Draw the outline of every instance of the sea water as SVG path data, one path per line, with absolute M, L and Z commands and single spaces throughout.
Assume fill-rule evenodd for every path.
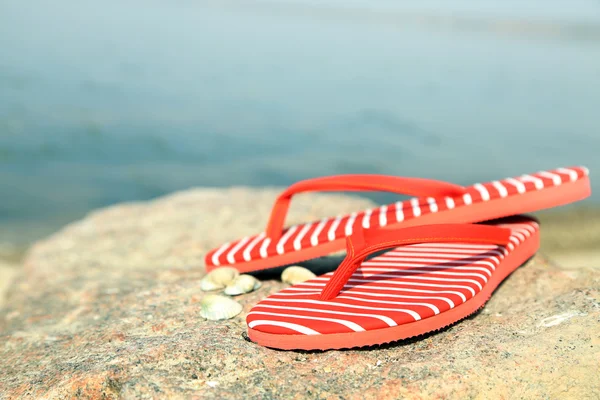
M 583 165 L 600 172 L 600 5 L 593 1 L 427 1 L 419 2 L 310 0 L 250 1 L 43 1 L 3 1 L 0 6 L 0 224 L 8 234 L 44 225 L 52 229 L 91 210 L 117 202 L 148 199 L 192 186 L 285 185 L 304 178 L 328 174 L 373 173 L 428 177 L 466 184 L 562 166 Z

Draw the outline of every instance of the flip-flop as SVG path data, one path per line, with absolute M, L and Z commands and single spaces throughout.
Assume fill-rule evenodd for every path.
M 344 248 L 344 238 L 350 235 L 358 228 L 366 229 L 383 227 L 392 228 L 430 224 L 479 222 L 507 216 L 521 214 L 570 203 L 588 197 L 591 192 L 587 169 L 583 167 L 572 167 L 553 170 L 466 187 L 433 180 L 372 175 L 347 175 L 317 178 L 299 182 L 286 189 L 276 200 L 265 232 L 225 244 L 208 252 L 205 258 L 206 267 L 208 271 L 221 266 L 231 266 L 242 272 L 249 272 L 291 264 L 331 254 Z M 284 228 L 285 219 L 293 194 L 311 191 L 388 191 L 417 197 L 378 208 Z
M 260 345 L 281 349 L 340 349 L 380 344 L 404 339 L 440 329 L 469 316 L 482 307 L 497 287 L 507 276 L 533 256 L 539 247 L 538 223 L 532 219 L 524 217 L 513 217 L 486 224 L 454 224 L 428 225 L 392 230 L 372 230 L 358 231 L 347 238 L 347 255 L 336 271 L 293 286 L 271 295 L 253 307 L 247 316 L 249 338 Z M 388 251 L 365 261 L 366 257 L 382 250 Z

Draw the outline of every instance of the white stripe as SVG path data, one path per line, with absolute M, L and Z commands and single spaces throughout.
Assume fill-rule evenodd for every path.
M 317 226 L 311 237 L 310 241 L 312 246 L 317 246 L 318 244 L 318 237 L 321 232 L 326 224 L 328 220 L 327 219 L 323 219 Z
M 401 294 L 378 293 L 364 292 L 352 289 L 344 292 L 354 295 L 359 295 L 373 297 L 407 298 L 422 299 L 430 299 L 444 301 L 449 304 L 452 309 L 456 305 L 450 298 L 435 296 L 417 296 Z M 276 293 L 276 295 L 292 296 L 299 295 L 310 295 L 319 294 L 323 291 L 320 289 L 316 290 L 294 287 L 290 287 L 281 292 Z M 437 294 L 441 293 L 446 294 L 452 294 L 461 297 L 465 302 L 466 298 L 462 293 L 453 291 L 438 291 L 414 289 L 387 289 L 392 291 L 415 293 L 424 293 Z M 292 292 L 297 291 L 300 293 L 288 293 L 288 291 Z M 373 289 L 373 286 L 369 287 Z
M 513 223 L 509 224 L 504 224 L 499 226 L 508 228 L 512 229 L 514 228 L 517 229 L 526 229 L 533 233 L 534 231 L 535 233 L 537 226 L 538 228 L 538 224 L 534 222 L 530 222 L 532 223 L 520 224 Z
M 263 302 L 253 307 L 256 308 L 258 307 L 273 308 L 284 310 L 306 311 L 327 314 L 347 315 L 355 317 L 363 317 L 376 318 L 379 320 L 384 322 L 390 326 L 397 326 L 398 324 L 391 318 L 384 315 L 363 313 L 355 313 L 347 311 L 341 311 L 325 309 L 283 306 L 274 306 Z M 412 317 L 417 321 L 421 319 L 421 316 L 416 311 L 401 309 L 391 309 L 362 306 L 354 306 L 343 303 L 334 303 L 322 302 L 315 300 L 310 301 L 308 300 L 299 300 L 302 302 L 325 305 L 329 306 L 342 307 L 356 308 L 364 310 L 389 311 L 395 311 L 410 315 Z
M 323 291 L 320 289 L 301 289 L 294 287 L 288 287 L 279 292 L 276 292 L 269 297 L 270 298 L 274 296 L 291 296 L 310 295 L 319 294 Z M 294 293 L 288 293 L 288 291 L 300 291 L 302 292 Z
M 337 323 L 343 325 L 356 332 L 365 331 L 361 326 L 353 322 L 340 319 L 329 318 L 319 317 L 301 316 L 297 315 L 283 314 L 260 311 L 252 311 L 247 315 L 254 315 L 258 314 L 263 315 L 279 316 L 282 317 L 303 319 L 316 320 L 332 322 Z
M 390 251 L 369 260 L 368 262 L 377 261 L 405 261 L 412 262 L 419 261 L 440 263 L 445 262 L 463 262 L 464 265 L 470 264 L 475 260 L 484 260 L 491 259 L 490 255 L 477 253 L 469 254 L 462 254 L 450 253 L 446 254 L 425 252 L 420 253 L 416 252 L 410 252 L 395 254 L 395 252 Z
M 438 207 L 436 202 L 434 198 L 430 197 L 428 197 L 427 200 L 430 208 L 430 212 L 433 213 L 437 212 L 438 211 Z
M 493 250 L 498 248 L 498 245 L 486 244 L 479 244 L 457 243 L 418 243 L 401 247 L 406 249 L 413 248 L 447 248 L 460 249 L 473 250 L 477 249 L 486 250 Z
M 343 287 L 346 289 L 345 293 L 355 294 L 354 288 L 359 288 L 362 290 L 384 290 L 417 293 L 434 293 L 432 294 L 444 293 L 453 294 L 459 296 L 463 301 L 466 301 L 466 297 L 463 293 L 455 291 L 439 291 L 420 289 L 412 289 L 388 286 L 364 285 L 356 285 L 352 286 L 347 284 Z M 319 283 L 312 281 L 310 282 L 306 282 L 295 285 L 295 288 L 289 288 L 288 290 L 297 288 L 299 290 L 305 286 L 315 286 L 324 287 L 325 283 Z M 409 286 L 421 286 L 444 287 L 454 287 L 465 288 L 465 287 L 454 285 L 443 285 L 411 283 L 405 283 Z
M 241 248 L 249 241 L 249 237 L 245 237 L 237 243 L 228 253 L 226 257 L 228 262 L 233 265 L 235 262 L 234 256 L 237 252 Z
M 415 296 L 407 295 L 385 294 L 362 292 L 353 290 L 348 292 L 354 295 L 362 295 L 372 297 L 406 298 L 413 299 L 435 300 L 444 301 L 452 308 L 456 305 L 449 298 L 433 296 Z M 321 293 L 322 289 L 315 289 L 313 290 L 290 287 L 280 292 L 273 294 L 270 298 L 274 296 L 310 296 Z M 343 296 L 341 295 L 337 298 L 349 298 L 349 296 Z M 377 299 L 372 302 L 379 302 Z M 360 300 L 367 301 L 367 299 L 362 299 Z
M 544 188 L 544 184 L 542 180 L 539 178 L 529 175 L 524 175 L 518 178 L 523 182 L 533 182 L 537 190 L 540 190 Z
M 482 287 L 482 284 L 476 280 L 470 279 L 445 278 L 437 277 L 416 276 L 410 275 L 405 275 L 401 273 L 397 274 L 383 274 L 373 275 L 374 279 L 356 279 L 350 278 L 349 281 L 355 281 L 376 283 L 399 284 L 405 284 L 405 279 L 412 280 L 436 281 L 443 282 L 462 282 L 471 283 L 477 286 L 481 291 Z M 378 279 L 378 277 L 383 278 L 399 278 L 398 280 Z M 470 286 L 468 290 L 470 290 L 474 296 L 475 292 Z M 318 279 L 324 279 L 329 280 L 328 276 L 327 278 L 315 278 Z M 423 272 L 419 271 L 412 271 L 417 273 L 421 272 L 423 275 Z M 433 274 L 437 272 L 435 272 L 428 272 Z
M 276 246 L 277 253 L 279 254 L 283 254 L 284 252 L 284 246 L 287 241 L 293 234 L 297 229 L 297 225 L 294 225 L 286 231 L 286 233 L 281 237 Z
M 468 267 L 463 264 L 455 263 L 451 264 L 460 264 L 458 265 L 449 265 L 450 263 L 444 263 L 444 266 L 436 265 L 432 265 L 396 263 L 373 263 L 369 262 L 368 264 L 363 263 L 360 270 L 364 272 L 366 271 L 370 272 L 374 271 L 389 272 L 395 272 L 400 270 L 397 268 L 372 268 L 375 267 L 381 267 L 404 266 L 413 268 L 426 269 L 446 269 L 451 270 L 480 271 L 485 273 L 491 278 L 491 271 L 483 267 Z M 491 268 L 493 272 L 494 269 L 491 263 L 487 263 Z
M 534 184 L 537 190 L 540 190 L 544 188 L 545 186 L 544 181 L 540 178 L 536 176 L 530 175 L 525 175 L 521 178 L 524 178 L 525 180 L 534 182 Z
M 501 246 L 479 247 L 466 247 L 469 245 L 459 245 L 455 246 L 432 243 L 429 244 L 404 246 L 396 248 L 390 253 L 405 252 L 420 252 L 427 251 L 433 253 L 459 253 L 464 252 L 465 255 L 476 254 L 481 254 L 491 252 L 498 252 L 502 250 Z
M 243 252 L 243 256 L 244 260 L 248 262 L 249 261 L 251 260 L 251 256 L 250 254 L 253 249 L 256 245 L 259 242 L 265 237 L 265 233 L 264 232 L 257 236 L 256 236 L 254 240 L 245 248 Z
M 395 203 L 396 211 L 396 221 L 398 222 L 402 222 L 404 219 L 403 207 L 403 203 L 400 201 Z
M 491 255 L 504 255 L 499 251 L 504 249 L 463 249 L 441 248 L 416 248 L 404 249 L 400 247 L 393 250 L 391 250 L 383 254 L 387 257 L 413 257 L 441 258 L 439 257 L 459 259 L 466 258 L 472 259 L 475 258 L 485 259 L 494 257 Z
M 331 241 L 335 240 L 336 236 L 335 235 L 337 229 L 340 223 L 341 219 L 341 217 L 339 216 L 337 217 L 336 217 L 329 229 L 328 233 L 328 237 L 329 241 Z
M 494 251 L 493 255 L 488 255 L 488 254 L 480 256 L 479 253 L 474 253 L 471 255 L 464 255 L 461 253 L 456 253 L 458 256 L 453 259 L 457 262 L 461 262 L 466 258 L 474 260 L 490 260 L 494 262 L 498 265 L 505 255 L 498 252 Z M 410 258 L 429 257 L 433 256 L 433 253 L 419 253 L 417 252 L 413 253 L 409 252 L 401 253 L 392 252 L 388 252 L 384 254 L 386 257 L 390 256 L 390 260 L 394 259 L 397 260 L 401 260 L 405 259 L 410 262 Z M 438 257 L 452 258 L 456 255 L 453 253 L 447 253 L 441 254 L 442 253 L 434 255 Z M 379 256 L 370 260 L 369 262 L 379 261 Z
M 323 305 L 335 307 L 344 307 L 349 308 L 370 310 L 399 312 L 408 313 L 416 319 L 420 319 L 420 315 L 414 311 L 402 309 L 397 309 L 381 307 L 362 306 L 358 305 L 336 302 L 314 300 L 312 299 L 280 299 L 269 297 L 263 301 L 262 304 L 266 301 L 282 302 L 287 303 L 303 303 Z M 336 299 L 342 298 L 352 300 L 364 302 L 386 304 L 409 305 L 418 305 L 430 308 L 434 313 L 439 313 L 439 309 L 433 305 L 426 303 L 404 302 L 384 301 L 363 299 L 350 296 L 338 296 Z
M 395 269 L 384 272 L 395 272 L 395 274 L 391 274 L 379 273 L 380 272 L 369 268 L 361 268 L 362 276 L 366 278 L 380 277 L 389 278 L 404 278 L 406 272 L 412 278 L 415 273 L 414 277 L 420 279 L 420 274 L 440 275 L 444 275 L 457 277 L 468 276 L 475 276 L 487 283 L 487 277 L 473 272 L 460 273 L 454 271 L 459 270 L 460 272 L 460 267 L 448 268 L 453 272 L 445 271 L 423 271 L 423 269 L 441 268 L 429 265 L 425 266 L 418 266 L 420 269 Z M 372 272 L 369 274 L 365 274 L 364 272 Z M 440 278 L 441 280 L 445 280 L 445 278 Z M 489 274 L 491 272 L 485 271 Z
M 386 294 L 372 293 L 356 291 L 351 291 L 352 295 L 362 295 L 374 297 L 382 297 L 403 298 L 426 299 L 433 300 L 437 300 L 446 302 L 450 307 L 450 308 L 454 308 L 455 305 L 453 301 L 449 299 L 444 297 L 430 296 L 420 296 L 400 295 Z M 355 299 L 357 300 L 373 302 L 379 302 L 382 300 L 373 300 L 358 298 L 354 298 L 349 296 L 341 295 L 340 294 L 339 298 Z M 431 306 L 436 308 L 439 313 L 439 309 L 433 305 Z M 419 303 L 412 303 L 415 304 L 421 304 Z M 386 301 L 387 304 L 390 301 Z M 428 304 L 427 302 L 422 304 Z
M 547 171 L 539 171 L 538 174 L 550 179 L 552 179 L 554 185 L 556 186 L 561 184 L 562 182 L 562 180 L 560 176 L 556 174 L 551 173 Z
M 470 205 L 472 203 L 472 199 L 470 193 L 469 195 L 468 193 L 463 195 L 463 200 L 465 204 L 466 205 Z
M 394 265 L 386 264 L 385 263 L 380 265 L 378 264 L 361 268 L 364 277 L 369 277 L 374 274 L 384 272 L 388 272 L 395 273 L 393 272 L 404 271 L 397 268 L 381 268 L 384 267 L 391 267 Z M 472 267 L 462 266 L 456 265 L 458 266 L 451 266 L 441 267 L 446 271 L 453 271 L 449 274 L 454 273 L 461 276 L 460 271 L 476 271 L 485 273 L 489 277 L 493 276 L 491 271 L 483 267 Z M 412 265 L 411 268 L 416 268 L 420 270 L 425 269 L 440 269 L 439 266 L 427 265 Z M 435 273 L 439 271 L 434 271 L 428 272 L 424 271 L 421 273 Z M 372 274 L 365 274 L 365 272 L 369 272 Z M 469 275 L 474 275 L 471 273 L 466 273 Z M 487 283 L 487 278 L 485 278 L 485 279 Z
M 475 293 L 474 289 L 468 286 L 460 285 L 448 284 L 450 285 L 442 284 L 435 284 L 415 282 L 410 282 L 402 281 L 400 282 L 395 282 L 394 284 L 410 286 L 422 286 L 452 288 L 458 288 L 468 290 L 474 297 Z M 355 282 L 366 283 L 373 282 L 368 280 L 354 279 L 349 279 L 348 283 L 349 282 Z M 390 291 L 394 286 L 384 286 L 379 289 L 384 290 L 388 287 Z M 350 286 L 350 288 L 360 286 L 362 290 L 366 285 L 356 285 L 354 286 Z M 376 281 L 374 282 L 385 283 L 385 281 Z
M 387 215 L 386 217 L 387 210 L 387 206 L 383 206 L 380 208 L 379 219 L 379 223 L 380 227 L 386 226 L 387 224 Z
M 337 297 L 338 298 L 352 300 L 356 301 L 365 302 L 384 304 L 406 305 L 410 305 L 421 306 L 426 307 L 432 310 L 436 315 L 440 313 L 439 308 L 434 305 L 429 303 L 413 302 L 402 302 L 390 301 L 374 300 L 358 298 L 359 297 L 347 296 L 342 295 Z M 366 307 L 369 309 L 391 310 L 387 308 Z M 405 311 L 402 309 L 392 309 L 392 311 Z
M 365 211 L 362 221 L 362 227 L 366 229 L 370 228 L 370 218 L 373 210 L 369 209 Z
M 391 318 L 377 314 L 359 313 L 348 312 L 314 308 L 313 308 L 282 306 L 271 305 L 260 303 L 261 304 L 255 305 L 253 309 L 260 308 L 269 308 L 282 310 L 307 311 L 309 312 L 320 313 L 342 315 L 362 317 L 368 317 L 378 319 L 384 322 L 389 326 L 397 326 L 397 323 Z M 413 311 L 406 310 L 406 312 L 412 316 L 417 320 L 421 319 L 419 315 Z M 417 314 L 416 318 L 413 314 Z M 295 313 L 290 315 L 296 315 Z
M 426 286 L 439 287 L 454 287 L 464 289 L 470 291 L 472 295 L 475 295 L 475 290 L 469 286 L 459 285 L 449 284 L 451 285 L 441 284 L 435 284 L 416 282 L 412 282 L 406 281 L 403 279 L 416 280 L 431 280 L 436 281 L 459 282 L 467 282 L 475 284 L 476 281 L 468 280 L 459 280 L 447 278 L 422 278 L 412 279 L 412 277 L 406 276 L 402 276 L 403 280 L 392 281 L 388 280 L 378 280 L 358 279 L 350 278 L 347 282 L 370 283 L 380 283 L 378 284 L 386 283 L 392 285 Z M 329 280 L 329 278 L 316 278 L 311 281 L 318 280 Z M 356 285 L 352 287 L 360 286 L 362 289 L 365 285 Z M 477 283 L 478 286 L 482 286 L 478 282 Z M 312 283 L 303 283 L 309 285 Z
M 501 256 L 506 255 L 497 250 L 487 250 L 483 252 L 481 251 L 476 251 L 468 252 L 463 249 L 460 250 L 446 249 L 426 248 L 410 250 L 405 250 L 401 248 L 391 251 L 387 252 L 386 255 L 402 255 L 409 254 L 431 256 L 435 250 L 437 254 L 441 254 L 443 256 L 447 255 L 442 253 L 452 253 L 464 255 L 466 258 L 470 254 L 474 254 L 476 255 L 486 253 L 495 254 Z M 420 252 L 417 250 L 423 250 L 427 252 Z
M 498 191 L 501 197 L 503 198 L 508 196 L 508 192 L 506 188 L 498 181 L 493 181 L 492 183 L 493 185 Z
M 527 237 L 531 236 L 532 232 L 528 230 L 521 228 L 522 229 L 513 228 L 515 229 L 511 229 L 511 234 L 513 234 L 518 233 Z
M 224 244 L 213 254 L 212 258 L 213 265 L 218 266 L 220 265 L 219 258 L 224 251 L 230 246 L 230 243 L 228 242 Z
M 516 231 L 512 231 L 511 234 L 512 236 L 516 236 L 522 242 L 526 241 L 525 240 L 525 238 L 524 234 L 520 233 Z
M 305 224 L 295 239 L 293 245 L 294 245 L 294 249 L 297 251 L 301 249 L 301 242 L 304 237 L 311 227 L 313 223 Z
M 531 229 L 532 232 L 536 232 L 539 228 L 539 224 L 537 222 L 531 221 L 530 223 L 524 224 L 517 225 L 517 226 L 521 226 L 525 228 L 526 229 Z
M 521 224 L 511 224 L 506 226 L 511 227 L 515 227 L 521 229 L 526 229 L 533 233 L 536 231 L 539 226 L 536 222 L 530 221 L 532 222 Z
M 356 212 L 353 212 L 347 222 L 345 226 L 345 234 L 346 236 L 350 236 L 353 232 L 353 227 L 357 214 Z
M 451 263 L 467 265 L 474 264 L 485 264 L 489 262 L 481 260 L 490 260 L 494 262 L 498 265 L 501 261 L 497 258 L 492 256 L 475 254 L 469 255 L 441 254 L 422 253 L 390 254 L 394 252 L 387 252 L 377 257 L 371 258 L 367 263 L 383 261 L 389 261 L 401 264 L 405 262 L 416 262 L 414 261 L 428 262 Z M 436 258 L 438 257 L 445 257 L 443 258 Z M 362 265 L 365 265 L 364 261 Z
M 520 243 L 520 242 L 517 237 L 513 236 L 510 236 L 509 239 L 509 241 L 515 244 L 515 245 L 519 245 Z
M 307 327 L 297 324 L 286 322 L 270 320 L 256 320 L 249 322 L 248 327 L 252 328 L 263 325 L 269 325 L 282 327 L 290 329 L 306 335 L 320 335 L 320 333 Z
M 455 203 L 453 199 L 454 198 L 449 197 L 445 197 L 446 203 L 448 209 L 453 209 L 455 207 Z
M 586 167 L 579 167 L 582 169 L 584 176 L 588 176 L 589 174 L 589 169 Z
M 259 252 L 262 258 L 267 258 L 268 254 L 267 253 L 267 249 L 270 243 L 271 243 L 271 239 L 270 238 L 266 238 L 262 244 L 260 248 Z
M 481 279 L 487 284 L 487 277 L 477 273 L 462 273 L 443 271 L 425 271 L 418 269 L 398 269 L 392 272 L 396 274 L 375 273 L 369 274 L 363 274 L 362 277 L 375 278 L 406 278 L 415 279 L 438 280 L 446 281 L 448 278 L 432 278 L 420 276 L 425 274 L 434 275 L 441 275 L 458 277 L 467 276 L 475 276 Z M 477 281 L 478 286 L 481 284 Z M 472 280 L 464 280 L 469 282 Z M 412 275 L 413 273 L 419 275 Z M 459 278 L 458 281 L 462 281 Z
M 387 253 L 380 256 L 376 257 L 362 263 L 361 265 L 364 266 L 379 264 L 387 264 L 391 263 L 398 266 L 407 265 L 415 266 L 420 265 L 437 265 L 438 268 L 442 268 L 449 265 L 465 266 L 470 265 L 489 265 L 494 271 L 495 267 L 494 264 L 488 261 L 484 261 L 492 258 L 485 256 L 474 256 L 463 258 L 465 257 L 445 258 L 438 258 L 416 257 L 411 256 L 407 257 L 400 256 L 388 257 Z M 411 264 L 416 262 L 425 262 L 429 264 Z M 496 265 L 499 263 L 499 260 L 495 259 Z
M 421 214 L 421 210 L 418 199 L 416 198 L 414 198 L 410 200 L 410 204 L 411 204 L 413 210 L 413 214 L 415 217 L 419 217 Z
M 577 172 L 570 169 L 562 168 L 560 168 L 555 171 L 570 175 L 569 176 L 571 181 L 573 182 L 577 180 Z
M 505 180 L 505 181 L 511 184 L 516 187 L 518 192 L 521 194 L 525 193 L 526 192 L 526 188 L 524 184 L 521 182 L 513 178 L 509 178 Z
M 531 236 L 531 232 L 529 230 L 525 229 L 513 229 L 514 232 L 517 232 L 523 235 L 525 235 L 525 237 L 529 237 Z
M 474 186 L 481 196 L 483 201 L 489 201 L 490 197 L 490 196 L 488 191 L 482 184 L 478 183 L 474 185 Z

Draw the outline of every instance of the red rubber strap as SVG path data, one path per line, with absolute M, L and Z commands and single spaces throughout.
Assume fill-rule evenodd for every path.
M 426 225 L 406 228 L 392 229 L 380 229 L 360 230 L 346 238 L 347 248 L 347 255 L 324 288 L 320 295 L 320 300 L 329 300 L 335 298 L 359 266 L 368 255 L 381 250 L 418 243 L 471 243 L 504 245 L 508 244 L 511 233 L 510 229 L 489 225 L 467 224 L 440 224 L 438 225 Z
M 289 208 L 292 196 L 303 192 L 326 191 L 383 191 L 418 197 L 425 197 L 456 196 L 464 194 L 466 190 L 461 186 L 441 181 L 427 179 L 365 174 L 355 174 L 353 175 L 340 175 L 310 179 L 298 182 L 292 185 L 279 195 L 273 207 L 266 230 L 266 235 L 273 240 L 278 240 L 282 234 L 286 216 Z

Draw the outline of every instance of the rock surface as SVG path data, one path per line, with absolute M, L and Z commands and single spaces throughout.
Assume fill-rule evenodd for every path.
M 0 308 L 4 305 L 5 299 L 5 293 L 9 288 L 12 283 L 13 279 L 19 271 L 19 267 L 18 264 L 9 263 L 5 262 L 0 259 Z
M 180 193 L 148 203 L 121 205 L 97 212 L 33 246 L 0 314 L 0 398 L 288 398 L 524 398 L 600 398 L 600 270 L 588 267 L 564 269 L 539 255 L 508 278 L 481 312 L 440 332 L 384 346 L 344 351 L 312 352 L 285 352 L 262 348 L 244 339 L 246 311 L 261 298 L 284 287 L 283 283 L 270 279 L 256 292 L 237 298 L 244 306 L 244 312 L 232 320 L 212 322 L 199 318 L 200 280 L 204 273 L 202 257 L 206 250 L 223 242 L 263 228 L 276 191 L 241 189 L 215 190 L 204 189 Z M 334 195 L 304 195 L 294 200 L 291 222 L 368 207 L 368 200 Z

